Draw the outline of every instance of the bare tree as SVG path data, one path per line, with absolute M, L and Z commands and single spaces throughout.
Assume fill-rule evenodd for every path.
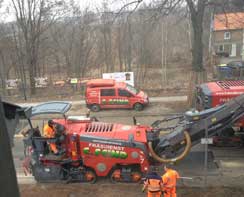
M 52 50 L 52 54 L 56 60 L 56 62 L 63 62 L 67 77 L 84 77 L 86 70 L 91 59 L 91 54 L 93 49 L 96 42 L 96 37 L 94 32 L 96 28 L 92 23 L 94 22 L 95 18 L 94 12 L 90 12 L 88 8 L 82 11 L 76 5 L 72 4 L 70 9 L 73 14 L 56 24 L 52 26 L 50 33 L 53 41 L 53 45 L 51 46 Z
M 198 0 L 195 4 L 193 0 L 186 0 L 187 4 L 188 5 L 191 17 L 191 21 L 193 30 L 192 57 L 192 66 L 193 70 L 195 73 L 194 82 L 197 84 L 201 83 L 207 79 L 205 79 L 204 70 L 205 70 L 203 64 L 203 44 L 202 40 L 203 32 L 203 22 L 204 12 L 208 2 L 208 0 Z
M 21 50 L 24 50 L 25 54 L 25 61 L 28 71 L 31 94 L 35 94 L 36 91 L 35 86 L 35 78 L 37 74 L 38 66 L 38 58 L 40 46 L 43 40 L 42 34 L 49 28 L 56 18 L 56 10 L 58 10 L 58 7 L 62 5 L 61 1 L 58 2 L 50 0 L 12 0 L 12 3 L 15 13 L 19 30 L 18 33 L 21 34 L 22 38 L 24 42 Z
M 68 20 L 62 21 L 52 26 L 50 33 L 53 41 L 52 47 L 53 53 L 58 62 L 63 62 L 67 77 L 70 77 L 72 73 L 73 63 L 75 53 L 74 51 L 74 47 L 76 40 L 75 41 L 76 35 L 76 24 L 72 24 L 72 23 L 76 23 L 75 19 L 70 18 L 72 19 Z
M 122 26 L 123 25 L 119 24 L 117 30 L 117 42 L 116 40 L 117 44 L 118 53 L 119 67 L 119 71 L 122 72 L 123 70 L 123 65 L 122 50 Z
M 76 55 L 76 68 L 75 72 L 77 77 L 84 77 L 87 69 L 88 69 L 88 65 L 91 55 L 91 54 L 96 42 L 96 37 L 94 33 L 95 29 L 96 29 L 92 24 L 95 20 L 93 11 L 92 13 L 88 11 L 90 10 L 86 9 L 83 14 L 79 21 L 78 38 L 79 41 L 77 46 L 76 47 L 77 54 Z
M 114 72 L 114 66 L 112 60 L 112 23 L 113 12 L 111 12 L 108 10 L 107 9 L 106 4 L 104 4 L 104 11 L 101 17 L 101 31 L 103 38 L 103 46 L 104 56 L 104 60 L 106 67 L 106 72 Z
M 10 91 L 6 91 L 6 80 L 9 79 L 11 69 L 13 72 L 14 68 L 13 65 L 11 63 L 12 58 L 11 57 L 13 53 L 13 44 L 10 32 L 9 31 L 9 26 L 5 24 L 0 24 L 0 65 L 0 76 L 1 84 L 3 92 L 2 92 L 4 96 L 7 92 L 9 96 L 10 95 Z

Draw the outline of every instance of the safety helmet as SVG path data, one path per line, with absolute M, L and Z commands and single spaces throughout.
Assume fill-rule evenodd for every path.
M 167 163 L 169 164 L 164 164 L 164 169 L 173 169 L 174 167 L 174 163 Z

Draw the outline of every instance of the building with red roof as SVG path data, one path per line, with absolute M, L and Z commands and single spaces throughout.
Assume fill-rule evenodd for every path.
M 215 54 L 219 57 L 220 61 L 220 63 L 227 63 L 231 61 L 239 60 L 244 60 L 244 26 L 244 12 L 238 12 L 234 13 L 226 13 L 218 14 L 214 15 L 213 24 L 212 22 L 213 36 L 213 45 Z

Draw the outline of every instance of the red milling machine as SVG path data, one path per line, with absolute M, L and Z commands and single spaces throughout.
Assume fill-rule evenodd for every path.
M 213 136 L 218 132 L 224 129 L 234 122 L 238 121 L 244 114 L 244 94 L 223 105 L 196 113 L 191 111 L 175 116 L 156 121 L 150 125 L 137 125 L 134 118 L 134 125 L 126 125 L 114 123 L 107 123 L 101 122 L 87 116 L 66 116 L 65 114 L 70 108 L 72 104 L 65 102 L 51 102 L 42 104 L 34 107 L 22 108 L 19 107 L 12 111 L 15 115 L 14 120 L 16 122 L 23 118 L 28 120 L 30 128 L 24 132 L 25 156 L 24 167 L 26 172 L 30 172 L 38 182 L 54 182 L 59 181 L 74 182 L 74 181 L 95 183 L 98 177 L 109 177 L 112 182 L 138 182 L 148 171 L 150 166 L 162 165 L 162 163 L 170 163 L 182 160 L 189 153 L 191 146 L 197 144 L 205 135 L 205 128 L 207 127 L 209 136 Z M 32 117 L 43 114 L 54 114 L 54 113 L 63 115 L 63 117 L 58 119 L 53 119 L 57 124 L 57 135 L 53 138 L 48 138 L 42 137 L 40 130 L 32 126 Z M 64 154 L 60 155 L 54 155 L 49 149 L 48 142 L 54 142 L 60 150 L 64 150 Z M 164 128 L 160 127 L 160 123 L 172 120 L 178 120 L 176 124 L 170 127 Z M 159 132 L 169 130 L 168 134 L 163 135 Z

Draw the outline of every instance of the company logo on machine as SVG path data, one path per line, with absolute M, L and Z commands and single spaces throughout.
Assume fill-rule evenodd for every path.
M 126 105 L 129 104 L 129 100 L 127 99 L 109 99 L 108 102 L 110 104 Z
M 219 101 L 220 103 L 224 103 L 229 101 L 233 98 L 220 98 Z
M 87 155 L 91 155 L 107 157 L 122 159 L 126 159 L 128 156 L 128 154 L 124 151 L 125 147 L 118 146 L 114 145 L 100 144 L 93 143 L 89 143 L 88 147 L 84 147 L 83 149 L 83 153 Z
M 114 105 L 112 104 L 121 105 L 128 105 L 129 104 L 129 100 L 127 99 L 113 99 L 105 100 L 107 99 L 102 99 L 101 103 L 102 101 L 102 104 L 107 104 Z

